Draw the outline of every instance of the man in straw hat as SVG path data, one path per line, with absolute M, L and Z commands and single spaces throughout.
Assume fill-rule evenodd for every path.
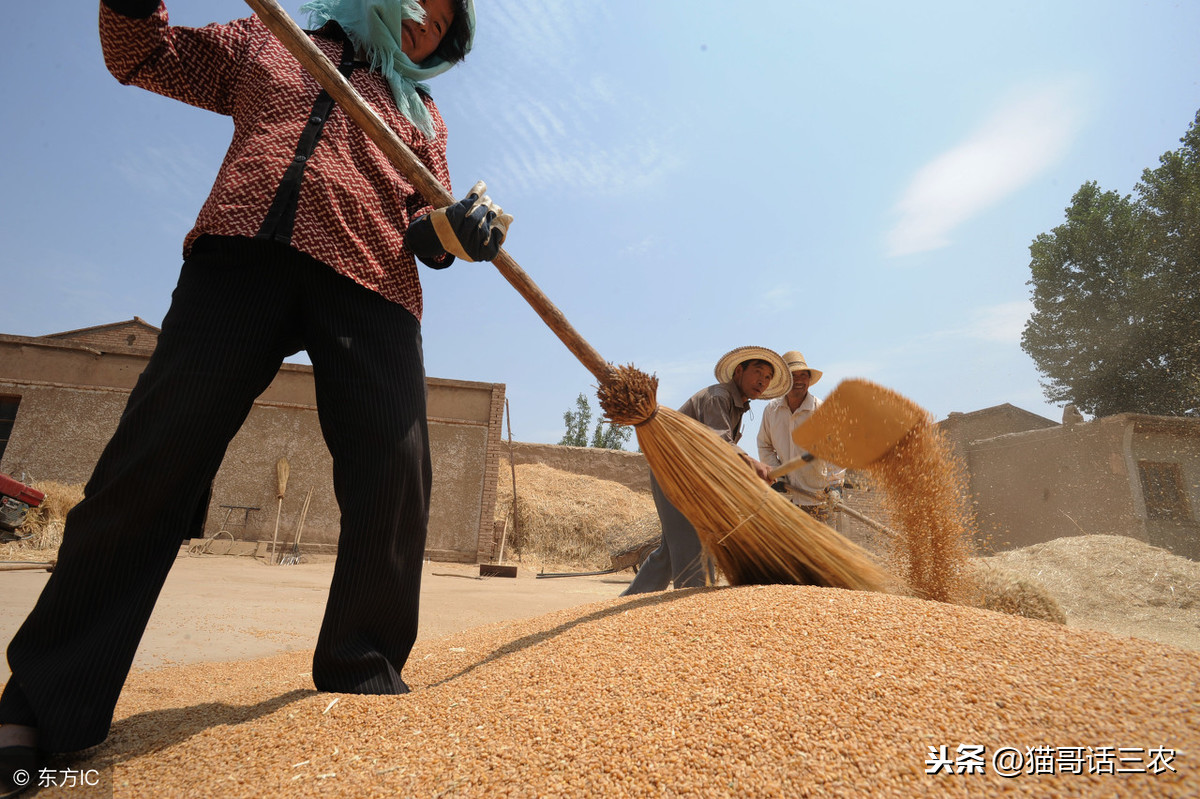
M 791 389 L 783 396 L 770 402 L 765 409 L 757 439 L 759 457 L 771 470 L 789 461 L 803 457 L 808 453 L 793 442 L 791 434 L 793 429 L 808 419 L 821 404 L 821 400 L 808 390 L 819 381 L 823 372 L 809 367 L 803 354 L 797 351 L 788 351 L 783 356 L 792 380 Z M 782 477 L 776 486 L 786 492 L 791 501 L 823 523 L 830 523 L 832 516 L 830 507 L 840 499 L 846 471 L 822 460 L 816 459 Z
M 730 444 L 736 445 L 741 436 L 741 423 L 752 399 L 771 399 L 785 395 L 792 382 L 784 358 L 767 348 L 745 346 L 726 353 L 717 363 L 714 373 L 718 382 L 694 394 L 679 408 L 679 412 L 708 426 Z M 662 527 L 661 544 L 640 567 L 634 579 L 622 595 L 629 595 L 665 590 L 672 582 L 675 588 L 700 587 L 712 576 L 711 569 L 702 566 L 702 546 L 696 530 L 683 514 L 668 501 L 652 474 L 651 489 Z M 763 480 L 769 480 L 770 467 L 739 451 L 743 459 Z

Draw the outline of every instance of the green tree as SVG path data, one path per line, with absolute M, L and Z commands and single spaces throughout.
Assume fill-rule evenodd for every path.
M 567 432 L 558 444 L 562 445 L 584 447 L 588 446 L 588 430 L 592 416 L 592 412 L 587 397 L 581 392 L 576 399 L 576 410 L 564 412 L 563 417 Z
M 619 450 L 624 450 L 624 445 L 629 439 L 633 432 L 632 427 L 605 422 L 599 419 L 595 427 L 591 443 L 592 447 Z
M 1146 169 L 1132 197 L 1101 190 L 1095 182 L 1085 183 L 1074 195 L 1063 224 L 1036 238 L 1031 246 L 1031 281 L 1034 310 L 1022 334 L 1022 349 L 1032 357 L 1043 376 L 1043 393 L 1052 402 L 1074 403 L 1079 409 L 1098 416 L 1130 412 L 1164 415 L 1200 415 L 1200 112 L 1177 150 L 1162 155 L 1158 169 Z
M 580 393 L 576 400 L 576 409 L 572 411 L 568 410 L 563 414 L 566 432 L 558 444 L 563 445 L 585 447 L 589 445 L 588 430 L 593 416 L 586 394 Z M 596 423 L 589 444 L 594 447 L 620 450 L 624 449 L 624 443 L 632 436 L 632 427 L 607 423 L 600 418 Z

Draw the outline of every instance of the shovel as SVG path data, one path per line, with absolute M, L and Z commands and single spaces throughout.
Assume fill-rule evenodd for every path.
M 887 388 L 863 379 L 848 379 L 842 381 L 811 416 L 792 431 L 793 442 L 815 456 L 844 468 L 863 469 L 881 460 L 909 433 L 919 425 L 929 421 L 928 413 L 910 400 Z M 807 458 L 801 458 L 778 467 L 775 471 L 785 473 L 801 465 Z

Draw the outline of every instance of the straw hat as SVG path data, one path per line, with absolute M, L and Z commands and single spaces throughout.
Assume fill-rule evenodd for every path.
M 789 372 L 807 370 L 811 372 L 810 386 L 815 385 L 819 380 L 824 372 L 812 368 L 807 365 L 804 355 L 798 351 L 788 351 L 782 356 L 787 366 Z
M 782 396 L 790 391 L 792 378 L 784 359 L 773 350 L 754 346 L 745 346 L 732 350 L 721 357 L 714 370 L 715 378 L 722 383 L 730 382 L 737 366 L 746 361 L 756 359 L 770 363 L 774 368 L 774 374 L 767 388 L 757 399 L 771 399 Z

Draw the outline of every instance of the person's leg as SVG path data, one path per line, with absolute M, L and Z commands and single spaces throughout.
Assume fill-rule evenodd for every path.
M 283 357 L 277 331 L 285 314 L 278 275 L 285 272 L 257 258 L 234 261 L 213 254 L 193 257 L 184 267 L 154 353 L 134 388 L 116 431 L 92 473 L 82 501 L 69 513 L 56 566 L 35 606 L 7 649 L 12 675 L 0 699 L 0 723 L 36 727 L 42 751 L 72 751 L 97 744 L 107 736 L 114 707 L 159 592 L 228 445 L 259 394 L 271 381 Z
M 416 639 L 422 562 L 425 547 L 431 477 L 426 411 L 426 391 L 420 324 L 407 310 L 329 270 L 313 274 L 305 338 L 314 369 L 319 417 L 333 460 L 335 490 L 342 517 L 335 570 L 313 661 L 313 679 L 318 690 L 347 693 L 392 694 L 408 692 L 400 673 Z
M 673 583 L 676 588 L 705 586 L 705 571 L 702 564 L 702 548 L 695 529 L 682 513 L 666 498 L 653 474 L 651 474 L 651 490 L 662 528 L 662 542 L 639 569 L 634 579 L 621 595 L 630 595 L 664 590 Z
M 703 549 L 698 535 L 690 521 L 666 498 L 656 480 L 652 479 L 652 491 L 663 525 L 664 539 L 670 551 L 670 560 L 672 568 L 671 581 L 676 589 L 692 587 L 702 587 L 706 585 L 706 570 L 704 566 Z
M 619 595 L 626 596 L 665 590 L 670 584 L 672 571 L 671 567 L 670 552 L 664 535 L 660 535 L 660 544 L 646 559 L 639 567 L 631 584 Z M 663 518 L 660 511 L 660 524 Z

